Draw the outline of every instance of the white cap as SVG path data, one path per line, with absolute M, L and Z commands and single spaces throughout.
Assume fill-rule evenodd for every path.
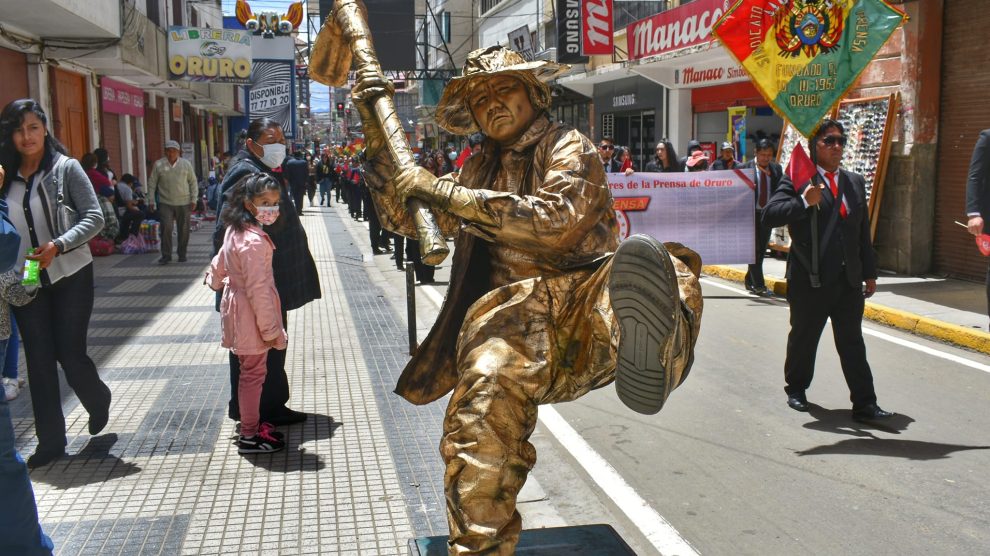
M 181 150 L 181 148 L 178 142 L 174 140 L 169 140 L 165 142 L 165 149 L 172 149 Z

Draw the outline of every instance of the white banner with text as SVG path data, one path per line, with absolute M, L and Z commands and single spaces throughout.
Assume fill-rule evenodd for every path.
M 748 174 L 738 170 L 686 173 L 652 173 L 638 172 L 628 176 L 617 173 L 606 174 L 614 200 L 622 239 L 638 233 L 650 235 L 663 242 L 679 242 L 699 253 L 704 264 L 752 264 L 755 259 L 755 215 L 754 184 Z

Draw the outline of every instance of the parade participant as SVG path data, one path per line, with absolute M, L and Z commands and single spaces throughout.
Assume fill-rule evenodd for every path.
M 301 216 L 303 213 L 303 201 L 306 191 L 309 168 L 305 157 L 305 153 L 301 151 L 297 151 L 286 159 L 283 165 L 283 177 L 287 180 L 292 199 L 297 215 Z
M 740 163 L 735 158 L 735 150 L 731 142 L 723 142 L 722 144 L 720 156 L 712 165 L 712 170 L 726 170 L 735 169 Z
M 150 212 L 155 212 L 157 204 L 161 220 L 161 256 L 157 263 L 163 265 L 171 262 L 173 226 L 177 226 L 177 252 L 178 262 L 185 262 L 187 258 L 187 249 L 191 225 L 190 217 L 198 198 L 199 190 L 194 169 L 189 161 L 180 157 L 180 144 L 173 140 L 165 141 L 165 157 L 155 162 L 148 182 L 147 201 Z
M 614 140 L 610 137 L 605 137 L 598 143 L 598 152 L 606 173 L 619 173 L 621 170 L 621 162 L 614 157 L 615 147 Z
M 272 226 L 279 217 L 280 185 L 275 178 L 261 172 L 244 177 L 231 191 L 220 218 L 227 227 L 222 248 L 212 261 L 206 280 L 211 289 L 222 293 L 221 309 L 222 333 L 221 345 L 239 359 L 240 371 L 237 387 L 238 410 L 241 420 L 238 450 L 240 454 L 274 452 L 284 449 L 285 444 L 270 424 L 261 421 L 259 411 L 262 388 L 267 371 L 267 355 L 271 350 L 284 351 L 287 347 L 287 337 L 282 318 L 283 313 L 274 280 L 272 266 L 273 242 L 260 226 Z
M 467 135 L 480 129 L 487 136 L 481 153 L 468 159 L 458 177 L 437 177 L 418 165 L 396 171 L 385 153 L 371 158 L 366 176 L 385 225 L 408 236 L 414 233 L 404 202 L 412 196 L 429 202 L 445 235 L 452 236 L 459 226 L 448 296 L 433 328 L 403 372 L 395 391 L 415 404 L 429 403 L 453 391 L 444 420 L 441 453 L 447 467 L 445 482 L 451 554 L 512 554 L 522 525 L 515 499 L 537 457 L 529 438 L 536 424 L 538 405 L 570 400 L 615 381 L 619 397 L 636 411 L 655 414 L 688 373 L 701 319 L 698 256 L 678 244 L 675 250 L 693 266 L 669 255 L 666 246 L 647 236 L 634 236 L 619 245 L 617 221 L 603 167 L 594 144 L 572 127 L 549 120 L 550 89 L 544 82 L 568 68 L 548 61 L 527 63 L 518 53 L 496 46 L 470 53 L 462 74 L 447 85 L 436 111 L 437 122 L 453 134 Z M 360 74 L 354 95 L 370 145 L 385 141 L 374 125 L 370 104 L 378 94 L 392 93 L 383 78 Z
M 693 151 L 686 159 L 684 165 L 686 172 L 695 172 L 704 171 L 709 168 L 709 162 L 707 154 L 705 151 L 699 148 Z
M 968 231 L 975 236 L 986 233 L 990 233 L 990 182 L 990 128 L 981 132 L 974 149 L 969 168 L 966 189 L 966 210 L 968 219 L 967 226 Z M 990 267 L 988 267 L 986 282 L 988 308 L 990 312 Z
M 756 188 L 754 192 L 755 200 L 755 235 L 756 245 L 755 262 L 749 265 L 745 277 L 746 289 L 761 296 L 773 296 L 766 287 L 763 271 L 763 263 L 771 234 L 773 229 L 764 225 L 761 220 L 763 211 L 770 198 L 779 186 L 783 175 L 783 171 L 780 165 L 773 161 L 776 154 L 776 147 L 766 139 L 762 139 L 756 143 L 756 157 L 741 167 L 745 169 L 753 169 L 753 177 Z
M 678 158 L 673 145 L 668 140 L 664 140 L 657 143 L 655 150 L 655 158 L 646 165 L 646 172 L 684 172 L 683 167 Z
M 877 272 L 870 234 L 870 226 L 864 176 L 839 168 L 847 138 L 842 123 L 826 118 L 809 142 L 818 171 L 812 180 L 796 189 L 788 176 L 784 177 L 762 214 L 763 225 L 769 227 L 788 226 L 791 239 L 786 276 L 791 329 L 788 337 L 784 370 L 788 406 L 797 411 L 809 411 L 806 393 L 812 382 L 818 345 L 825 323 L 831 318 L 833 335 L 852 403 L 852 418 L 857 421 L 871 421 L 887 419 L 894 415 L 878 407 L 871 369 L 867 360 L 862 328 L 865 300 L 875 293 Z M 812 211 L 818 211 L 818 254 L 812 251 Z M 819 274 L 814 274 L 812 262 L 817 255 Z
M 281 301 L 282 321 L 287 328 L 287 313 L 321 297 L 319 278 L 314 260 L 308 246 L 307 236 L 283 182 L 273 170 L 281 166 L 285 156 L 284 135 L 278 121 L 264 117 L 252 121 L 244 134 L 244 148 L 232 159 L 221 187 L 222 194 L 218 211 L 222 213 L 226 192 L 247 175 L 263 171 L 282 185 L 280 200 L 280 218 L 273 224 L 262 227 L 274 244 L 273 267 L 275 284 Z M 267 373 L 262 389 L 260 408 L 261 421 L 284 425 L 306 421 L 307 414 L 286 407 L 290 394 L 288 380 L 285 368 L 286 350 L 269 350 L 267 356 Z M 228 416 L 234 420 L 239 420 L 237 389 L 239 382 L 240 366 L 238 358 L 232 354 L 229 358 L 231 386 L 231 398 L 228 408 Z M 224 236 L 224 224 L 219 218 L 213 239 L 215 252 L 220 250 Z

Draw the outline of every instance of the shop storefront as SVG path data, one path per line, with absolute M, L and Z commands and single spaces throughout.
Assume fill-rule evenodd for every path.
M 116 169 L 120 175 L 127 173 L 140 175 L 143 149 L 140 148 L 143 142 L 139 128 L 145 115 L 144 93 L 136 87 L 105 77 L 100 79 L 101 91 L 101 146 L 108 151 L 112 168 Z
M 946 31 L 942 40 L 941 103 L 936 164 L 937 180 L 935 199 L 934 270 L 939 273 L 981 279 L 987 273 L 987 261 L 974 246 L 972 237 L 954 223 L 965 219 L 965 187 L 970 159 L 980 131 L 990 127 L 990 121 L 987 117 L 987 92 L 990 88 L 990 73 L 985 69 L 990 59 L 983 41 L 973 40 L 972 34 Z M 986 29 L 990 22 L 990 14 L 984 0 L 954 0 L 944 5 L 944 29 Z
M 723 141 L 734 141 L 738 158 L 752 158 L 756 140 L 768 138 L 776 142 L 783 127 L 783 120 L 775 114 L 752 84 L 745 72 L 711 36 L 711 27 L 723 13 L 724 0 L 697 0 L 690 3 L 629 24 L 626 31 L 630 54 L 629 69 L 667 88 L 670 99 L 665 103 L 670 119 L 667 135 L 681 154 L 689 139 L 695 139 L 708 144 L 714 151 Z
M 664 98 L 664 88 L 654 82 L 639 76 L 635 76 L 594 85 L 593 108 L 598 126 L 593 140 L 599 140 L 603 137 L 611 137 L 616 145 L 630 148 L 634 167 L 641 170 L 652 159 L 656 142 L 661 138 L 658 129 L 662 129 Z

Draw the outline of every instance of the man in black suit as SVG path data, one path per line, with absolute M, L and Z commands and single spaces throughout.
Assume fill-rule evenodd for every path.
M 876 265 L 871 239 L 865 192 L 865 181 L 862 176 L 839 168 L 846 142 L 843 125 L 835 120 L 826 119 L 809 142 L 818 171 L 811 181 L 796 190 L 788 177 L 784 176 L 779 187 L 763 211 L 762 223 L 769 227 L 788 225 L 791 237 L 787 274 L 791 329 L 788 337 L 785 367 L 785 389 L 790 407 L 798 411 L 809 411 L 805 393 L 812 381 L 818 343 L 826 321 L 831 317 L 833 333 L 843 372 L 851 394 L 853 420 L 864 422 L 888 419 L 893 415 L 878 406 L 862 333 L 862 320 L 865 302 L 876 290 Z M 814 252 L 812 223 L 817 218 L 818 253 Z
M 975 236 L 990 232 L 986 222 L 990 220 L 990 128 L 981 132 L 973 152 L 969 169 L 966 191 L 966 210 L 968 218 L 968 231 Z M 988 312 L 990 312 L 990 268 L 988 268 L 986 283 L 988 303 Z
M 606 173 L 619 173 L 621 170 L 621 162 L 617 160 L 613 157 L 615 149 L 614 140 L 609 137 L 605 137 L 600 140 L 598 145 L 599 153 L 602 162 Z
M 284 164 L 284 176 L 289 186 L 289 190 L 293 201 L 294 207 L 298 215 L 303 215 L 303 199 L 305 194 L 309 171 L 308 164 L 302 151 L 296 151 L 293 156 L 288 158 Z
M 781 166 L 773 161 L 776 154 L 776 146 L 767 139 L 760 139 L 756 144 L 756 157 L 742 166 L 745 171 L 752 171 L 755 186 L 755 209 L 756 255 L 755 262 L 749 265 L 745 278 L 746 289 L 760 296 L 772 297 L 772 293 L 766 288 L 762 267 L 770 237 L 772 232 L 772 228 L 764 225 L 761 221 L 763 210 L 780 184 L 783 174 Z

